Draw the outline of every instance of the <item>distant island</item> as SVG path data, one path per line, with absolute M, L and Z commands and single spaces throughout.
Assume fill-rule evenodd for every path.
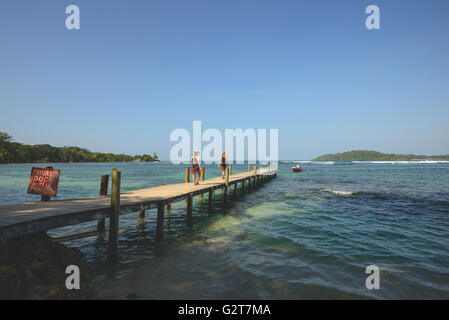
M 385 161 L 399 161 L 422 160 L 449 160 L 449 155 L 437 155 L 431 156 L 410 154 L 406 155 L 400 154 L 387 154 L 375 151 L 361 150 L 355 150 L 346 152 L 333 154 L 328 154 L 320 156 L 312 160 L 321 161 Z
M 5 132 L 0 132 L 0 164 L 17 163 L 60 163 L 83 162 L 128 162 L 132 161 L 151 162 L 155 162 L 159 161 L 156 152 L 151 155 L 146 154 L 131 156 L 132 155 L 106 153 L 90 152 L 89 150 L 73 146 L 67 147 L 54 147 L 48 144 L 38 145 L 26 145 L 21 143 L 15 142 L 9 134 Z

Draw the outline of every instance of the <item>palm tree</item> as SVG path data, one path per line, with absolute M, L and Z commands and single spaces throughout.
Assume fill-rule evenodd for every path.
M 5 143 L 8 143 L 13 141 L 13 137 L 11 136 L 6 132 L 0 132 L 0 148 L 4 146 Z
M 6 144 L 12 142 L 13 140 L 12 136 L 11 136 L 6 132 L 0 132 L 0 163 L 5 163 L 7 162 L 8 154 L 8 149 Z

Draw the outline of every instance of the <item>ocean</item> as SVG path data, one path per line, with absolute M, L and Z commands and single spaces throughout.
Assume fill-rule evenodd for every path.
M 387 161 L 383 162 L 331 161 L 301 161 L 303 173 L 293 173 L 291 169 L 296 161 L 280 161 L 277 178 L 253 192 L 248 193 L 225 205 L 220 192 L 216 194 L 213 212 L 208 213 L 207 196 L 194 198 L 193 227 L 187 227 L 184 201 L 173 204 L 164 221 L 164 239 L 156 240 L 156 211 L 151 209 L 143 220 L 135 213 L 120 217 L 119 262 L 114 265 L 107 263 L 107 240 L 93 237 L 67 242 L 66 245 L 79 248 L 92 266 L 94 299 L 125 299 L 131 296 L 138 299 L 436 299 L 449 299 L 449 161 Z M 162 163 L 104 163 L 52 164 L 61 171 L 58 199 L 95 195 L 99 193 L 101 175 L 110 173 L 114 167 L 122 170 L 122 192 L 130 190 L 184 181 L 185 166 Z M 0 165 L 0 205 L 39 200 L 38 196 L 26 195 L 30 171 L 33 164 Z M 97 222 L 92 222 L 49 231 L 50 235 L 55 237 L 94 230 Z M 368 265 L 378 266 L 380 270 L 380 289 L 368 290 L 365 285 Z M 220 175 L 219 169 L 215 166 L 206 166 L 206 178 Z M 247 171 L 247 165 L 235 165 L 232 172 Z

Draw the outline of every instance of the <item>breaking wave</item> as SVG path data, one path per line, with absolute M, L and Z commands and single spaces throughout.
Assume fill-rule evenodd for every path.
M 358 192 L 349 191 L 335 190 L 325 189 L 327 190 L 323 190 L 326 192 L 338 195 L 345 196 L 351 196 L 357 194 Z

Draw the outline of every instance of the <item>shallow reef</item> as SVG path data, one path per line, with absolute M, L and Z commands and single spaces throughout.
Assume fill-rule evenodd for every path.
M 62 244 L 58 243 L 54 243 L 46 233 L 30 235 L 10 240 L 8 244 L 0 249 L 0 299 L 47 300 L 78 299 L 87 299 L 91 298 L 92 288 L 90 281 L 91 275 L 90 267 L 84 258 L 80 250 L 76 248 L 69 248 Z M 65 273 L 66 269 L 70 265 L 75 265 L 79 267 L 80 271 L 80 290 L 70 290 L 66 288 L 66 280 L 70 275 Z

